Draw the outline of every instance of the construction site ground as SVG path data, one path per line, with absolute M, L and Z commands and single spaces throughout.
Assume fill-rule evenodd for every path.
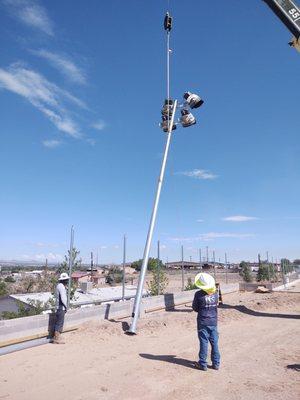
M 300 326 L 299 322 L 300 300 L 300 286 L 298 283 L 291 291 L 265 294 L 247 293 L 235 293 L 224 296 L 224 306 L 219 309 L 220 348 L 222 359 L 220 371 L 209 369 L 205 372 L 193 369 L 193 362 L 197 360 L 198 342 L 196 327 L 196 316 L 189 305 L 179 307 L 172 311 L 160 311 L 149 314 L 139 321 L 137 336 L 126 336 L 123 331 L 127 328 L 129 320 L 117 320 L 86 324 L 76 331 L 64 334 L 65 345 L 49 344 L 2 356 L 0 362 L 0 399 L 15 400 L 94 400 L 109 399 L 132 400 L 138 399 L 149 400 L 180 400 L 184 399 L 227 400 L 294 400 L 300 397 Z

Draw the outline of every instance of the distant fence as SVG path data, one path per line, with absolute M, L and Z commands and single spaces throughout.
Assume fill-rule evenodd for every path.
M 254 291 L 256 290 L 258 286 L 263 286 L 267 288 L 269 290 L 276 290 L 276 288 L 283 286 L 284 288 L 284 284 L 288 284 L 291 283 L 300 278 L 300 274 L 297 272 L 293 272 L 295 273 L 291 273 L 284 276 L 284 283 L 283 280 L 276 282 L 257 282 L 253 283 L 241 282 L 239 284 L 239 290 L 242 291 Z
M 51 333 L 53 329 L 55 314 L 46 314 L 8 320 L 0 320 L 0 348 L 12 344 L 29 340 L 45 337 Z M 130 317 L 133 306 L 133 299 L 122 302 L 117 302 L 78 309 L 70 310 L 66 315 L 64 329 L 69 330 L 75 328 L 88 321 L 100 321 L 106 319 L 121 318 Z M 141 317 L 146 313 L 160 309 L 164 309 L 169 310 L 179 305 L 192 302 L 196 290 L 194 290 L 175 293 L 171 293 L 163 295 L 150 297 L 142 299 L 141 310 Z M 238 284 L 229 284 L 222 286 L 222 294 L 237 292 L 239 288 Z

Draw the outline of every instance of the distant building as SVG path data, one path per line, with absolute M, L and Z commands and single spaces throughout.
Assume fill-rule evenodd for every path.
M 74 271 L 71 276 L 74 283 L 78 285 L 83 282 L 88 282 L 90 277 L 90 273 L 79 271 Z
M 184 269 L 200 269 L 200 264 L 195 262 L 189 261 L 176 261 L 174 262 L 167 262 L 165 265 L 167 269 L 174 269 L 174 270 L 183 268 L 182 267 L 182 263 Z

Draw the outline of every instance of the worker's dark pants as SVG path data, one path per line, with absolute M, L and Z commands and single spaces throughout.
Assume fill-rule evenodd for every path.
M 61 333 L 63 329 L 65 314 L 66 311 L 64 309 L 60 308 L 56 311 L 56 315 L 55 328 L 54 327 L 55 332 L 59 332 Z
M 220 355 L 218 347 L 218 339 L 219 335 L 218 333 L 217 326 L 211 326 L 199 325 L 198 328 L 198 336 L 200 344 L 199 359 L 199 364 L 204 367 L 206 367 L 207 363 L 208 343 L 212 344 L 211 345 L 211 359 L 214 366 L 220 366 Z

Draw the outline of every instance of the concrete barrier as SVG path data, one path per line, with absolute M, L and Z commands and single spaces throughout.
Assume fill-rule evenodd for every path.
M 48 336 L 53 330 L 53 326 L 55 319 L 55 314 L 46 314 L 8 320 L 0 320 L 0 347 L 9 345 L 25 341 Z M 71 310 L 66 313 L 65 319 L 64 330 L 69 330 L 74 329 L 84 323 L 90 321 L 100 321 L 105 319 L 122 318 L 131 316 L 134 299 L 131 300 L 100 305 Z M 175 293 L 171 293 L 142 299 L 141 312 L 141 318 L 145 313 L 161 309 L 172 309 L 178 305 L 191 303 L 194 297 L 196 290 Z M 239 290 L 238 284 L 222 285 L 222 294 L 235 292 Z
M 282 291 L 287 289 L 291 287 L 300 282 L 300 279 L 296 279 L 296 280 L 289 282 L 284 285 L 277 286 L 277 287 L 272 290 L 274 291 Z

